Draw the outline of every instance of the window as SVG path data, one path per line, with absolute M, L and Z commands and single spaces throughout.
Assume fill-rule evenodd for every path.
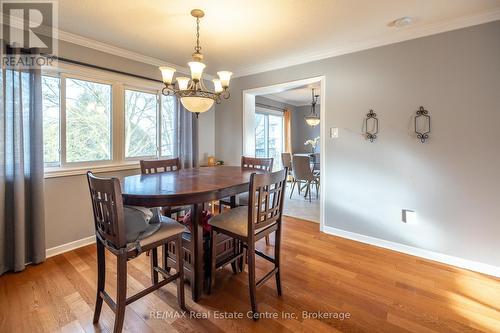
M 283 116 L 265 113 L 255 113 L 255 157 L 273 158 L 273 170 L 279 170 L 282 168 L 281 154 L 284 148 L 284 141 Z
M 47 166 L 57 166 L 60 162 L 60 79 L 55 77 L 43 76 L 42 79 L 42 98 L 43 120 L 43 141 L 44 161 Z
M 77 162 L 111 160 L 111 85 L 75 79 L 69 78 L 66 81 L 66 162 Z
M 43 145 L 46 172 L 64 175 L 99 166 L 112 171 L 115 167 L 124 168 L 134 167 L 139 159 L 148 158 L 170 157 L 176 155 L 177 129 L 177 99 L 173 96 L 163 96 L 160 91 L 163 85 L 150 82 L 94 70 L 85 71 L 81 76 L 74 74 L 77 69 L 70 67 L 57 72 L 47 69 L 42 76 Z
M 149 157 L 157 155 L 157 95 L 155 94 L 130 90 L 125 90 L 125 157 Z
M 175 156 L 175 150 L 176 134 L 175 129 L 177 128 L 176 113 L 176 101 L 175 97 L 171 96 L 166 96 L 162 95 L 161 100 L 161 156 Z

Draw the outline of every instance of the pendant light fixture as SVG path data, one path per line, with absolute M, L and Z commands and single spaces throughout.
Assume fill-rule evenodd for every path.
M 320 117 L 317 115 L 316 110 L 316 106 L 319 95 L 315 95 L 314 90 L 313 88 L 312 90 L 312 96 L 311 109 L 310 114 L 304 117 L 304 118 L 306 122 L 309 126 L 317 126 L 320 122 Z
M 204 85 L 202 76 L 205 65 L 202 61 L 203 59 L 199 38 L 199 26 L 200 18 L 204 17 L 204 12 L 200 9 L 192 9 L 191 14 L 196 20 L 196 45 L 194 48 L 195 51 L 192 56 L 193 61 L 188 63 L 191 73 L 191 78 L 185 77 L 178 77 L 175 83 L 173 77 L 176 70 L 170 67 L 159 67 L 162 74 L 162 80 L 165 86 L 162 90 L 162 94 L 167 96 L 174 95 L 178 97 L 183 105 L 188 111 L 196 113 L 196 115 L 207 111 L 213 106 L 214 102 L 218 104 L 221 102 L 222 98 L 227 99 L 230 97 L 229 88 L 229 83 L 232 73 L 228 71 L 221 71 L 217 72 L 218 78 L 212 80 L 214 85 L 214 92 L 207 90 Z

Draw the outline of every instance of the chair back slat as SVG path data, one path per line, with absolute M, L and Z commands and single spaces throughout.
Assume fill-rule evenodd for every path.
M 95 230 L 102 238 L 110 243 L 118 249 L 126 246 L 126 239 L 123 212 L 123 204 L 120 184 L 118 179 L 114 178 L 103 178 L 97 177 L 89 171 L 87 175 L 94 217 Z
M 258 170 L 262 170 L 266 171 L 271 172 L 273 168 L 273 158 L 260 158 L 248 157 L 242 156 L 241 161 L 241 167 L 246 168 Z
M 176 171 L 181 169 L 180 158 L 173 158 L 169 159 L 155 160 L 140 160 L 141 172 L 142 174 L 146 174 L 162 172 Z
M 286 182 L 287 169 L 286 168 L 276 172 L 264 174 L 251 174 L 249 193 L 249 214 L 248 235 L 253 235 L 255 230 L 268 227 L 277 223 L 281 223 Z

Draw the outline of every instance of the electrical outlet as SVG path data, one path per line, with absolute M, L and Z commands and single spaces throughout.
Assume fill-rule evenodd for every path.
M 339 137 L 338 128 L 334 127 L 335 128 L 330 128 L 330 137 L 333 138 L 337 138 Z

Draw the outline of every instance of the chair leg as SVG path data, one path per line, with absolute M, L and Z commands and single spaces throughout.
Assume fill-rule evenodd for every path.
M 97 245 L 97 252 L 98 272 L 97 291 L 95 308 L 93 320 L 94 324 L 98 322 L 102 308 L 103 300 L 100 293 L 104 291 L 105 285 L 105 248 L 103 244 L 97 239 L 96 243 Z
M 184 279 L 184 265 L 183 258 L 184 256 L 182 244 L 182 234 L 179 234 L 177 238 L 175 243 L 176 247 L 176 269 L 178 274 L 177 283 L 177 295 L 179 307 L 183 310 L 186 310 L 185 303 Z
M 293 179 L 292 182 L 292 186 L 290 194 L 290 200 L 292 197 L 293 193 L 296 183 L 295 179 Z M 300 189 L 300 184 L 299 186 L 299 191 Z M 300 190 L 299 193 L 300 195 Z
M 158 282 L 158 276 L 159 278 L 158 272 L 153 268 L 158 267 L 158 253 L 157 248 L 155 248 L 151 250 L 150 260 L 151 264 L 151 276 L 152 284 L 157 284 Z
M 274 254 L 275 260 L 275 266 L 277 269 L 276 275 L 275 276 L 276 280 L 276 284 L 278 296 L 281 296 L 282 294 L 281 282 L 280 275 L 280 258 L 281 238 L 281 226 L 279 226 L 277 231 L 276 229 L 275 234 L 275 256 Z
M 123 327 L 126 303 L 127 281 L 127 259 L 126 254 L 122 254 L 117 257 L 117 290 L 116 305 L 115 320 L 113 332 L 116 333 L 120 333 Z
M 238 274 L 239 272 L 239 265 L 238 261 L 234 261 L 230 263 L 232 268 L 233 274 Z M 233 255 L 237 255 L 239 253 L 237 247 L 238 241 L 237 239 L 233 239 Z
M 320 198 L 319 197 L 319 183 L 320 182 L 316 181 L 316 199 Z
M 239 241 L 240 253 L 242 253 L 243 254 L 241 258 L 240 259 L 239 266 L 240 272 L 244 272 L 247 258 L 246 253 L 246 249 L 243 245 L 243 242 Z
M 258 321 L 258 317 L 256 315 L 258 312 L 256 300 L 256 288 L 255 271 L 256 267 L 255 262 L 255 244 L 248 244 L 247 250 L 248 258 L 248 266 L 249 286 L 249 290 L 251 306 L 253 314 L 253 319 Z
M 211 294 L 212 290 L 213 290 L 215 285 L 216 269 L 216 239 L 217 235 L 216 231 L 212 229 L 210 237 L 210 251 L 211 255 L 210 256 L 210 279 L 209 283 L 208 294 Z
M 307 189 L 309 196 L 309 201 L 311 204 L 311 182 L 309 181 L 307 185 Z
M 171 267 L 168 267 L 168 243 L 162 245 L 162 265 L 165 271 L 169 273 L 170 273 Z M 177 244 L 176 242 L 176 246 L 177 248 Z
M 267 236 L 266 234 L 265 239 L 266 246 L 269 246 L 270 244 L 270 238 L 268 234 Z

